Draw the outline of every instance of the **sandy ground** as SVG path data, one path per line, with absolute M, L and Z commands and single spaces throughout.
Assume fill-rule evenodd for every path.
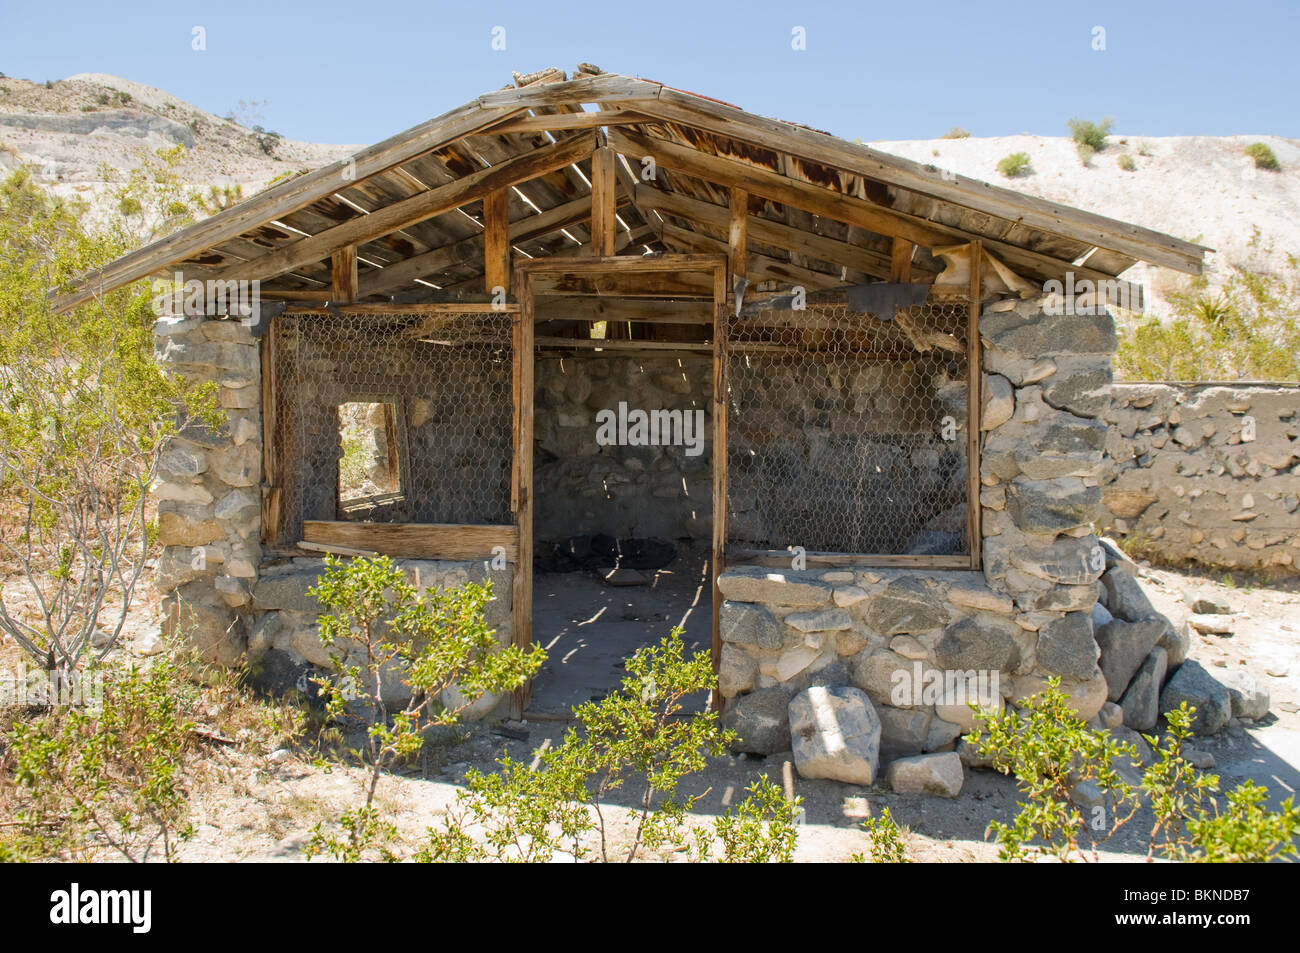
M 1272 790 L 1274 803 L 1297 792 L 1300 780 L 1300 579 L 1262 588 L 1162 569 L 1147 570 L 1143 582 L 1157 607 L 1169 609 L 1191 589 L 1225 599 L 1234 610 L 1232 636 L 1194 636 L 1192 655 L 1211 669 L 1239 665 L 1264 679 L 1273 699 L 1271 714 L 1253 726 L 1235 722 L 1217 737 L 1196 739 L 1196 749 L 1211 754 L 1225 789 L 1249 777 Z M 870 844 L 860 822 L 886 808 L 907 829 L 908 856 L 923 862 L 984 862 L 996 860 L 996 847 L 984 839 L 990 820 L 1010 821 L 1018 809 L 1014 781 L 992 771 L 968 771 L 963 792 L 958 800 L 894 794 L 882 783 L 869 787 L 794 778 L 806 812 L 795 859 L 816 862 L 844 861 Z M 312 767 L 298 755 L 279 765 L 265 758 L 235 758 L 229 765 L 230 782 L 207 791 L 197 803 L 197 836 L 181 850 L 185 860 L 298 860 L 312 824 L 339 812 L 360 796 L 361 776 L 355 769 Z M 526 740 L 507 739 L 492 726 L 474 726 L 463 741 L 435 751 L 421 769 L 384 777 L 379 800 L 406 832 L 416 837 L 454 798 L 470 765 L 487 771 L 504 751 L 525 760 L 543 743 L 558 741 L 566 725 L 552 721 L 532 721 L 520 726 L 529 733 Z M 780 784 L 784 758 L 740 757 L 714 758 L 707 771 L 691 781 L 689 792 L 704 794 L 696 813 L 704 822 L 744 796 L 744 787 L 764 773 Z M 652 601 L 623 589 L 601 595 L 598 582 L 572 581 L 570 619 L 588 612 L 602 600 L 632 607 L 628 613 L 638 617 Z M 1106 862 L 1139 862 L 1145 860 L 1144 814 L 1140 814 L 1110 842 L 1099 858 Z M 603 668 L 583 662 L 577 674 L 540 682 L 534 707 L 553 708 L 550 691 L 599 688 L 596 673 Z M 680 597 L 660 600 L 658 611 L 676 615 L 684 605 Z M 622 675 L 613 665 L 604 668 L 607 689 Z M 561 614 L 552 608 L 549 623 L 563 629 Z M 658 627 L 645 625 L 647 641 L 660 637 Z M 630 628 L 642 624 L 639 618 L 624 620 Z M 627 639 L 629 651 L 639 641 Z

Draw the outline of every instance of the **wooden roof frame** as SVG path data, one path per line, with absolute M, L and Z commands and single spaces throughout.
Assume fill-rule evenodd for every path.
M 608 256 L 618 237 L 656 251 L 696 253 L 725 245 L 728 226 L 745 228 L 752 247 L 744 265 L 753 280 L 799 280 L 831 285 L 878 279 L 931 281 L 940 268 L 930 249 L 977 241 L 1002 264 L 1033 282 L 1066 276 L 1109 282 L 1138 260 L 1190 274 L 1202 273 L 1205 248 L 1192 242 L 968 178 L 651 81 L 609 73 L 566 75 L 551 69 L 522 86 L 493 92 L 331 165 L 277 184 L 254 197 L 111 263 L 50 294 L 53 309 L 63 312 L 132 282 L 181 269 L 186 278 L 262 281 L 269 296 L 331 301 L 341 285 L 330 278 L 330 260 L 348 261 L 355 271 L 342 286 L 358 300 L 411 296 L 474 285 L 476 275 L 502 272 L 514 247 L 522 259 L 581 253 Z M 658 170 L 650 181 L 629 173 L 645 160 Z M 486 250 L 487 216 L 495 216 L 493 252 Z M 732 194 L 743 197 L 745 216 L 728 207 Z

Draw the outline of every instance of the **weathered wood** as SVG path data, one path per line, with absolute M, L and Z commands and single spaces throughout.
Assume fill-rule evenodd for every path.
M 699 351 L 711 353 L 714 346 L 708 342 L 679 342 L 646 340 L 570 338 L 550 336 L 537 336 L 535 342 L 537 347 L 552 349 L 564 348 L 576 350 L 606 350 L 610 351 L 627 350 L 670 352 L 675 351 Z
M 895 238 L 892 243 L 891 258 L 890 281 L 897 283 L 908 283 L 911 279 L 911 266 L 915 245 L 905 239 Z
M 277 428 L 278 413 L 277 376 L 278 348 L 275 318 L 260 341 L 262 444 L 261 538 L 263 543 L 277 543 L 281 532 L 281 515 L 282 495 L 279 474 Z
M 715 674 L 720 670 L 722 643 L 720 625 L 720 609 L 722 597 L 717 580 L 724 569 L 727 536 L 728 466 L 727 424 L 728 420 L 728 397 L 726 373 L 727 347 L 727 297 L 730 280 L 723 268 L 719 267 L 714 272 L 714 318 L 715 322 L 712 373 L 713 392 L 712 435 L 712 505 L 713 509 L 712 546 L 710 566 L 712 596 L 711 605 L 711 657 Z M 715 691 L 710 701 L 715 711 L 721 708 L 721 696 Z
M 512 525 L 471 524 L 431 524 L 304 520 L 303 537 L 306 542 L 366 550 L 394 557 L 467 560 L 492 559 L 495 547 L 503 547 L 511 561 L 518 557 L 519 529 Z
M 348 245 L 333 252 L 331 256 L 331 300 L 338 304 L 351 304 L 356 300 L 358 285 L 358 273 L 357 250 L 355 245 Z
M 486 197 L 495 190 L 560 169 L 590 154 L 595 148 L 595 133 L 584 133 L 523 155 L 510 161 L 475 171 L 444 185 L 387 206 L 371 214 L 356 217 L 334 227 L 276 250 L 255 260 L 228 267 L 217 274 L 218 279 L 264 280 L 329 256 L 333 251 L 346 245 L 363 243 Z
M 981 483 L 980 478 L 982 379 L 979 321 L 982 306 L 981 291 L 983 252 L 981 243 L 975 242 L 972 247 L 972 262 L 969 287 L 970 301 L 967 326 L 968 408 L 967 413 L 968 444 L 967 449 L 967 528 L 970 568 L 977 571 L 981 568 L 982 538 L 980 496 Z
M 801 555 L 808 566 L 899 568 L 970 569 L 970 557 L 963 555 L 885 555 L 808 552 Z M 725 553 L 729 565 L 747 564 L 789 569 L 793 558 L 789 551 L 729 547 Z
M 615 151 L 605 144 L 596 150 L 592 155 L 590 241 L 590 253 L 604 257 L 613 256 L 616 236 L 615 201 L 616 182 L 615 177 Z
M 738 278 L 743 280 L 748 274 L 748 240 L 747 236 L 749 195 L 744 189 L 732 186 L 729 190 L 729 214 L 727 247 L 730 278 L 729 283 L 733 285 Z
M 352 547 L 322 543 L 317 543 L 304 540 L 297 543 L 298 549 L 314 552 L 353 557 L 371 557 L 379 555 L 376 551 Z
M 519 310 L 519 304 L 512 302 L 500 304 L 473 301 L 457 302 L 447 302 L 405 303 L 395 302 L 366 303 L 338 306 L 331 309 L 346 315 L 426 314 L 437 315 L 468 313 L 513 313 Z M 285 314 L 294 315 L 322 314 L 325 309 L 317 307 L 286 308 Z
M 790 123 L 753 115 L 733 106 L 665 87 L 655 103 L 640 107 L 651 115 L 700 128 L 724 137 L 795 155 L 802 159 L 888 183 L 1007 220 L 1131 255 L 1136 258 L 1195 275 L 1201 273 L 1204 247 L 1156 231 L 1031 196 L 889 154 Z
M 516 272 L 515 284 L 522 308 L 514 324 L 513 387 L 513 446 L 514 450 L 513 509 L 519 543 L 513 564 L 512 639 L 515 646 L 527 649 L 532 643 L 533 535 L 534 324 L 532 277 L 528 272 L 521 269 Z M 515 692 L 512 699 L 512 713 L 518 718 L 527 707 L 532 685 L 525 685 Z
M 839 276 L 816 271 L 762 255 L 748 253 L 747 258 L 748 275 L 758 280 L 772 280 L 787 285 L 803 285 L 809 290 L 822 290 L 843 285 Z M 666 245 L 683 247 L 692 251 L 706 252 L 715 250 L 725 252 L 730 251 L 727 243 L 703 233 L 680 228 L 665 222 L 661 229 L 661 239 Z
M 501 188 L 489 194 L 484 200 L 484 230 L 485 292 L 494 295 L 499 287 L 509 293 L 510 278 L 509 201 L 509 189 Z
M 639 124 L 656 120 L 635 110 L 636 100 L 630 100 L 620 105 L 627 108 L 617 108 L 601 112 L 584 112 L 534 116 L 508 119 L 484 131 L 484 135 L 493 135 L 582 130 L 612 125 Z
M 650 324 L 713 324 L 712 305 L 696 301 L 666 301 L 650 299 L 628 299 L 589 297 L 585 296 L 566 298 L 546 295 L 535 302 L 536 321 L 540 324 L 553 321 L 612 322 L 634 322 Z

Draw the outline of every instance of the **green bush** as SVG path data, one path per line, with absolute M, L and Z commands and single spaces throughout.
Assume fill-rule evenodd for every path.
M 1094 152 L 1105 150 L 1107 143 L 1107 138 L 1114 123 L 1113 117 L 1106 117 L 1098 123 L 1076 118 L 1069 120 L 1067 124 L 1073 139 L 1079 146 L 1087 146 Z
M 1221 286 L 1212 290 L 1204 276 L 1193 281 L 1189 287 L 1168 296 L 1172 314 L 1164 319 L 1149 317 L 1121 336 L 1116 362 L 1117 375 L 1127 380 L 1163 380 L 1204 381 L 1257 380 L 1300 381 L 1300 257 L 1287 255 L 1284 266 L 1273 273 L 1256 272 L 1238 264 L 1231 267 Z M 1257 232 L 1251 246 L 1260 244 Z
M 1223 806 L 1215 796 L 1219 789 L 1218 776 L 1199 772 L 1182 755 L 1194 711 L 1185 704 L 1165 715 L 1169 728 L 1163 740 L 1147 735 L 1157 757 L 1134 787 L 1121 771 L 1141 769 L 1135 745 L 1114 740 L 1108 731 L 1091 729 L 1077 717 L 1059 686 L 1059 679 L 1052 679 L 1048 689 L 1003 712 L 984 712 L 972 705 L 979 728 L 966 740 L 1000 772 L 1014 775 L 1023 799 L 1012 823 L 992 822 L 989 829 L 998 842 L 1000 860 L 1033 861 L 1049 855 L 1064 862 L 1090 855 L 1096 861 L 1098 849 L 1147 806 L 1155 817 L 1147 836 L 1147 856 L 1182 862 L 1258 862 L 1298 854 L 1293 838 L 1300 834 L 1300 814 L 1289 797 L 1275 814 L 1262 805 L 1268 792 L 1248 781 L 1229 792 Z M 1092 783 L 1106 803 L 1089 810 L 1087 817 L 1071 796 L 1080 783 Z
M 1126 153 L 1120 155 L 1117 160 L 1117 164 L 1122 170 L 1130 172 L 1136 171 L 1137 166 L 1135 161 L 1131 155 Z
M 1000 173 L 1009 178 L 1023 175 L 1030 171 L 1030 158 L 1028 154 L 1023 152 L 1017 152 L 1007 156 L 997 162 L 997 168 Z
M 1253 160 L 1256 167 L 1271 171 L 1277 171 L 1280 167 L 1275 154 L 1269 146 L 1261 141 L 1248 145 L 1244 150 L 1245 154 Z
M 942 136 L 943 139 L 960 139 L 969 138 L 971 134 L 963 128 L 955 125 Z

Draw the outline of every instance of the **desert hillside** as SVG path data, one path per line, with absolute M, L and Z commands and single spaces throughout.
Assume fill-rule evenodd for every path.
M 1198 241 L 1217 250 L 1210 258 L 1211 275 L 1239 262 L 1266 271 L 1281 265 L 1286 254 L 1300 253 L 1300 141 L 1265 135 L 1156 137 L 1113 134 L 1108 145 L 1084 166 L 1069 138 L 1024 136 L 872 142 L 873 147 L 973 177 Z M 360 147 L 292 141 L 201 110 L 163 91 L 106 74 L 81 74 L 48 86 L 14 78 L 0 79 L 0 171 L 25 162 L 38 168 L 38 181 L 61 194 L 77 194 L 93 203 L 104 192 L 103 167 L 127 170 L 157 148 L 183 145 L 188 152 L 179 170 L 185 181 L 198 187 L 240 185 L 246 198 L 281 176 L 305 171 L 349 155 Z M 1125 276 L 1146 286 L 1148 312 L 1162 313 L 1162 299 L 1186 278 L 1139 264 Z M 1269 144 L 1281 165 L 1278 171 L 1257 170 L 1242 150 L 1257 140 Z M 1028 171 L 1012 179 L 998 173 L 998 161 L 1015 152 L 1029 156 Z M 1132 171 L 1120 166 L 1121 155 L 1132 158 Z

